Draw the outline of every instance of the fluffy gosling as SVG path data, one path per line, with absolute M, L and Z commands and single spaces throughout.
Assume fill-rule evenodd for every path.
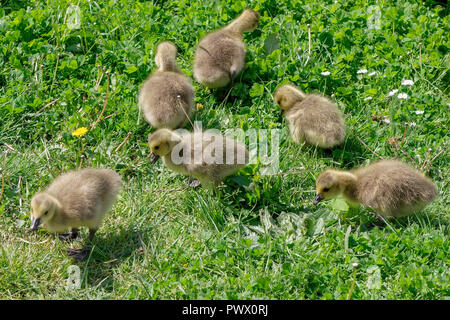
M 210 88 L 219 88 L 228 85 L 244 67 L 245 63 L 245 46 L 243 40 L 243 33 L 252 31 L 258 26 L 259 14 L 255 11 L 251 9 L 246 9 L 239 16 L 226 26 L 205 36 L 200 41 L 195 55 L 193 71 L 195 79 L 200 83 Z
M 199 180 L 202 185 L 208 188 L 213 189 L 219 185 L 224 178 L 234 173 L 244 166 L 248 163 L 249 156 L 247 148 L 243 145 L 218 133 L 214 133 L 207 131 L 203 131 L 187 132 L 181 135 L 167 129 L 159 129 L 149 136 L 148 142 L 152 153 L 151 163 L 155 163 L 159 157 L 162 157 L 164 164 L 170 169 L 181 174 L 194 177 Z
M 283 85 L 275 91 L 274 98 L 275 103 L 285 112 L 285 116 L 288 122 L 290 132 L 293 139 L 296 143 L 301 143 L 305 141 L 310 144 L 323 148 L 331 148 L 340 144 L 345 140 L 345 121 L 342 113 L 328 98 L 315 94 L 311 94 L 307 95 L 294 85 Z
M 177 48 L 172 42 L 162 42 L 157 47 L 155 61 L 158 68 L 143 84 L 139 95 L 139 106 L 145 120 L 151 125 L 156 128 L 166 128 L 175 129 L 185 126 L 193 111 L 194 99 L 194 90 L 190 81 L 180 70 L 176 64 L 176 60 Z
M 31 230 L 36 230 L 40 226 L 44 227 L 47 231 L 54 233 L 62 233 L 71 228 L 70 234 L 59 235 L 61 240 L 66 240 L 70 238 L 76 238 L 78 234 L 78 229 L 83 226 L 89 228 L 89 242 L 91 242 L 103 219 L 104 215 L 112 206 L 122 185 L 122 181 L 120 175 L 109 169 L 83 169 L 76 171 L 71 171 L 56 178 L 45 191 L 39 192 L 32 197 L 31 202 Z M 69 255 L 73 255 L 76 259 L 76 254 L 84 254 L 78 250 L 68 251 Z
M 383 160 L 372 164 L 367 167 L 349 171 L 331 170 L 327 170 L 320 174 L 316 182 L 316 187 L 317 195 L 313 203 L 316 204 L 322 200 L 337 197 L 335 196 L 342 195 L 350 202 L 357 204 L 361 203 L 375 210 L 379 218 L 378 214 L 386 218 L 395 218 L 415 213 L 421 210 L 435 198 L 437 194 L 437 188 L 431 180 L 423 176 L 416 170 L 404 163 L 396 160 Z

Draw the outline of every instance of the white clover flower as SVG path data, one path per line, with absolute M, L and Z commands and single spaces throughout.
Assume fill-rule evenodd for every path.
M 401 93 L 396 96 L 400 99 L 408 99 L 408 95 L 405 93 Z
M 416 126 L 416 122 L 412 122 L 408 124 L 409 126 L 414 127 Z
M 422 110 L 417 110 L 414 112 L 418 115 L 420 115 L 424 113 L 424 111 Z
M 383 121 L 384 122 L 388 124 L 392 123 L 391 122 L 388 118 L 384 118 Z
M 367 97 L 363 100 L 365 101 L 372 100 L 372 97 L 370 96 L 368 97 Z
M 370 73 L 369 72 L 368 76 L 371 77 L 377 74 L 377 72 L 375 71 Z
M 328 71 L 323 71 L 325 72 L 321 72 L 321 75 L 325 76 L 329 76 L 331 73 Z
M 403 79 L 401 83 L 403 86 L 410 86 L 414 85 L 414 81 L 410 80 L 407 80 Z
M 396 89 L 393 89 L 395 90 L 390 91 L 388 94 L 389 97 L 393 96 L 400 90 Z
M 364 74 L 368 72 L 367 69 L 361 69 L 357 71 L 357 74 Z
M 355 262 L 355 263 L 352 264 L 353 269 L 354 268 L 358 268 L 359 266 L 359 264 Z

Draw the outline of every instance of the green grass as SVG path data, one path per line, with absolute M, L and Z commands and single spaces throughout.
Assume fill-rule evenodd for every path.
M 299 1 L 167 1 L 139 2 L 127 0 L 105 1 L 5 1 L 0 9 L 0 137 L 1 158 L 0 221 L 0 297 L 6 299 L 263 299 L 347 299 L 351 290 L 351 299 L 444 299 L 450 297 L 449 276 L 449 151 L 449 135 L 449 19 L 447 9 L 422 1 L 396 2 L 380 1 L 380 29 L 367 28 L 369 2 Z M 167 170 L 161 163 L 150 167 L 146 139 L 152 130 L 139 114 L 136 98 L 141 84 L 155 67 L 154 55 L 157 42 L 170 39 L 179 47 L 178 64 L 190 76 L 195 47 L 200 37 L 236 17 L 246 6 L 261 13 L 259 28 L 245 35 L 248 64 L 231 91 L 231 101 L 221 101 L 221 95 L 194 82 L 197 102 L 204 105 L 193 116 L 207 128 L 280 129 L 280 171 L 302 170 L 300 174 L 261 176 L 256 165 L 228 180 L 215 197 L 208 189 L 185 189 L 184 178 Z M 63 243 L 46 231 L 28 232 L 30 196 L 50 183 L 57 175 L 70 169 L 89 166 L 112 168 L 121 174 L 125 183 L 121 196 L 99 230 L 90 258 L 79 264 L 65 256 L 65 249 L 80 243 Z M 383 158 L 398 157 L 430 176 L 438 187 L 439 197 L 420 214 L 395 221 L 385 228 L 366 228 L 373 219 L 368 208 L 355 209 L 338 200 L 312 206 L 313 193 L 302 192 L 314 189 L 316 175 L 328 167 L 351 168 L 378 160 L 358 139 Z M 307 92 L 319 92 L 332 97 L 345 113 L 348 127 L 346 144 L 330 153 L 293 144 L 271 96 L 278 84 L 293 82 Z M 103 117 L 113 114 L 79 139 L 70 134 L 76 129 L 94 124 L 106 102 L 108 77 L 105 73 L 99 86 L 95 87 L 103 68 L 110 73 L 108 99 Z M 78 4 L 82 11 L 81 29 L 68 29 L 64 22 L 67 4 Z M 68 268 L 74 264 L 80 266 L 82 282 L 79 290 L 67 290 Z M 386 96 L 394 88 L 409 95 L 407 100 Z M 410 123 L 398 152 L 392 144 L 393 139 L 402 140 L 406 122 Z M 308 23 L 311 27 L 311 54 L 308 61 Z M 389 119 L 390 123 L 373 121 L 371 115 Z M 414 86 L 401 86 L 402 79 L 414 80 Z M 130 131 L 129 139 L 115 152 Z M 359 69 L 369 72 L 358 78 Z M 58 100 L 38 113 L 44 106 Z

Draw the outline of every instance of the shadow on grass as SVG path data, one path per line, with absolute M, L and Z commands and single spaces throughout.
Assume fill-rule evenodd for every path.
M 449 221 L 445 217 L 437 216 L 434 214 L 426 214 L 420 211 L 419 213 L 408 216 L 397 218 L 398 219 L 387 220 L 386 219 L 387 223 L 378 219 L 374 214 L 370 214 L 370 220 L 360 224 L 360 231 L 364 232 L 369 231 L 375 228 L 379 228 L 388 231 L 394 231 L 392 230 L 400 231 L 411 226 L 416 225 L 422 228 L 427 229 L 444 230 L 448 230 L 449 225 Z
M 413 224 L 416 224 L 422 227 L 430 228 L 438 230 L 448 230 L 449 225 L 449 221 L 448 217 L 443 216 L 430 213 L 425 213 L 421 212 L 410 216 L 403 217 L 398 219 L 393 222 L 395 226 L 401 228 L 409 226 Z
M 312 146 L 305 146 L 305 150 L 312 156 L 315 154 L 316 157 L 324 159 L 331 159 L 342 164 L 342 169 L 352 169 L 356 166 L 359 166 L 359 162 L 358 159 L 365 159 L 364 154 L 369 151 L 358 141 L 356 136 L 350 135 L 342 145 L 329 149 L 316 148 Z
M 82 282 L 87 283 L 91 287 L 97 287 L 101 286 L 103 290 L 111 291 L 113 287 L 115 269 L 125 260 L 134 255 L 137 250 L 142 250 L 142 235 L 143 231 L 136 230 L 132 225 L 127 227 L 120 227 L 114 231 L 111 229 L 105 233 L 98 233 L 93 240 L 92 245 L 87 247 L 90 249 L 90 256 L 84 261 L 79 262 L 73 259 L 73 264 L 78 265 L 81 271 Z M 80 248 L 86 243 L 82 242 L 77 244 L 73 243 L 69 246 Z
M 236 210 L 244 209 L 254 213 L 254 215 L 248 217 L 249 220 L 258 219 L 260 210 L 266 208 L 276 216 L 283 211 L 289 210 L 288 205 L 283 203 L 283 199 L 280 195 L 280 191 L 282 186 L 282 181 L 279 177 L 270 179 L 262 179 L 258 181 L 253 180 L 251 175 L 235 175 L 225 179 L 224 183 L 225 184 L 218 188 L 218 195 L 219 199 Z
M 228 218 L 232 216 L 238 217 L 244 223 L 259 221 L 259 211 L 264 208 L 269 208 L 271 212 L 275 212 L 279 213 L 287 209 L 285 205 L 279 201 L 278 193 L 280 186 L 276 184 L 271 184 L 267 181 L 254 183 L 248 175 L 235 175 L 225 179 L 223 184 L 216 188 L 215 191 L 205 189 L 201 186 L 195 189 L 191 189 L 183 194 L 184 200 L 188 205 L 193 214 L 197 215 L 214 229 L 221 231 L 224 227 Z
M 230 102 L 232 103 L 235 99 L 236 101 L 236 97 L 232 97 L 231 92 L 233 88 L 231 84 L 228 84 L 227 86 L 220 88 L 214 89 L 210 89 L 211 94 L 215 98 L 217 105 L 216 105 L 212 107 L 214 108 L 221 104 L 227 104 L 225 103 Z

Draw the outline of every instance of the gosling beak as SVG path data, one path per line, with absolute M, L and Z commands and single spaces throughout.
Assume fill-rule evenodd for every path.
M 315 198 L 313 202 L 314 205 L 318 204 L 319 202 L 323 200 L 323 199 L 320 195 L 319 193 Z
M 37 218 L 37 219 L 33 217 L 31 223 L 30 230 L 33 231 L 37 230 L 39 226 L 41 223 L 41 222 L 40 218 Z
M 150 162 L 152 165 L 159 159 L 159 155 L 156 154 L 152 152 L 150 156 Z

